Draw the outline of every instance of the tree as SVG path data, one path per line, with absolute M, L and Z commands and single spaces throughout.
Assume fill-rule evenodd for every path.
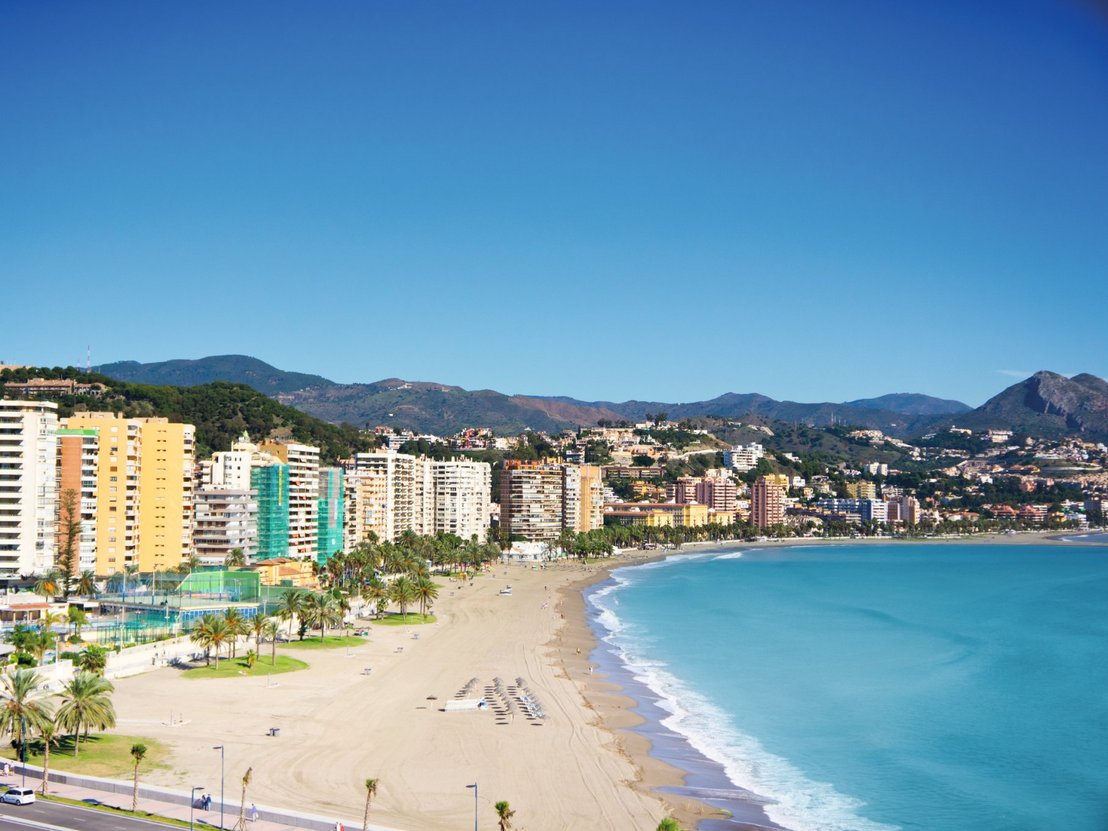
M 434 600 L 438 599 L 439 587 L 430 578 L 424 577 L 415 582 L 415 592 L 420 604 L 421 614 L 425 616 Z
M 224 643 L 227 643 L 232 635 L 225 618 L 210 613 L 203 616 L 190 635 L 190 639 L 206 649 L 206 663 L 210 663 L 210 653 L 214 648 L 217 668 L 219 660 L 219 652 Z
M 366 797 L 363 821 L 363 831 L 368 831 L 368 823 L 371 800 L 376 794 L 378 788 L 379 780 L 375 778 L 367 778 L 365 781 Z
M 416 599 L 416 588 L 414 583 L 406 576 L 401 576 L 394 581 L 390 587 L 389 592 L 390 600 L 398 604 L 406 622 L 407 607 L 412 601 Z
M 247 635 L 250 630 L 248 623 L 240 611 L 236 608 L 232 607 L 225 611 L 223 618 L 227 626 L 230 645 L 230 658 L 234 658 L 237 653 L 237 641 L 240 636 Z
M 138 791 L 139 783 L 138 772 L 140 763 L 144 758 L 147 752 L 146 744 L 136 743 L 131 746 L 130 754 L 133 760 L 134 769 L 133 778 L 133 788 L 132 813 L 137 812 Z
M 271 643 L 271 665 L 276 666 L 276 653 L 277 643 L 280 632 L 279 625 L 277 621 L 267 618 L 265 628 L 263 632 L 264 636 L 270 639 Z
M 242 567 L 246 565 L 246 558 L 244 550 L 240 547 L 235 547 L 226 557 L 224 563 L 224 567 L 228 569 Z
M 59 544 L 55 562 L 63 576 L 62 583 L 64 598 L 69 598 L 72 578 L 76 571 L 78 548 L 81 532 L 81 520 L 79 496 L 76 490 L 68 488 L 62 491 L 59 501 Z
M 244 831 L 246 827 L 245 822 L 245 806 L 248 787 L 252 778 L 252 767 L 248 767 L 241 780 L 242 788 L 241 795 L 239 821 L 235 827 L 241 831 Z
M 88 645 L 80 654 L 76 660 L 76 664 L 80 670 L 102 676 L 106 668 L 107 655 L 107 651 L 104 647 L 97 645 Z
M 19 748 L 23 750 L 29 731 L 40 731 L 52 716 L 48 700 L 49 693 L 42 678 L 32 669 L 18 669 L 8 674 L 4 674 L 0 680 L 0 734 L 6 733 L 11 735 Z
M 80 639 L 81 627 L 88 623 L 87 613 L 78 606 L 69 606 L 67 612 L 67 618 L 77 639 Z
M 265 633 L 269 619 L 261 614 L 259 610 L 250 620 L 250 625 L 255 637 L 255 652 L 260 653 L 261 636 Z
M 79 744 L 82 728 L 86 735 L 90 726 L 102 730 L 116 727 L 116 714 L 109 695 L 115 690 L 111 682 L 91 672 L 83 671 L 77 673 L 65 686 L 61 694 L 62 702 L 58 709 L 56 719 L 61 728 L 72 731 L 74 736 L 74 756 L 79 756 Z
M 341 620 L 341 615 L 334 599 L 331 595 L 324 593 L 318 594 L 310 592 L 304 600 L 301 614 L 304 620 L 311 626 L 319 626 L 321 633 L 321 642 L 325 637 L 325 629 L 328 624 L 338 624 Z
M 498 819 L 498 823 L 500 831 L 507 831 L 512 827 L 510 821 L 516 812 L 511 809 L 508 801 L 497 801 L 494 806 Z
M 49 778 L 50 746 L 58 742 L 58 724 L 52 719 L 47 719 L 40 727 L 39 732 L 44 744 L 43 755 L 43 763 L 41 792 L 43 796 L 47 796 L 48 792 Z
M 665 817 L 658 825 L 656 831 L 682 831 L 681 827 L 675 819 L 671 817 Z
M 75 593 L 81 596 L 94 596 L 98 591 L 94 572 L 90 570 L 84 570 L 80 575 L 75 586 Z
M 34 583 L 33 590 L 35 594 L 42 595 L 48 602 L 54 599 L 59 592 L 60 578 L 58 572 L 52 571 L 44 575 L 39 576 Z
M 290 588 L 283 591 L 277 610 L 277 614 L 280 619 L 284 621 L 289 621 L 290 627 L 290 636 L 292 632 L 291 623 L 293 619 L 298 618 L 301 612 L 304 598 L 307 593 L 303 589 Z

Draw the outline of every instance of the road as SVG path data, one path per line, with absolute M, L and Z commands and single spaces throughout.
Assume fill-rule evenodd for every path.
M 148 821 L 96 810 L 72 806 L 65 804 L 39 801 L 31 805 L 18 805 L 0 804 L 0 831 L 26 831 L 31 828 L 40 831 L 149 831 L 154 828 L 165 829 L 165 825 Z M 197 828 L 210 828 L 211 826 L 197 822 Z

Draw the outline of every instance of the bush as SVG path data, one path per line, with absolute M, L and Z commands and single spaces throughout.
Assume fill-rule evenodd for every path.
M 76 660 L 80 653 L 73 651 L 64 651 L 59 654 L 59 660 Z

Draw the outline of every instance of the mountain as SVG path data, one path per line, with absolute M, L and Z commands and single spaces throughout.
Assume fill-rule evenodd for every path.
M 679 403 L 648 401 L 585 401 L 559 396 L 508 395 L 492 390 L 466 390 L 456 386 L 391 378 L 371 383 L 339 384 L 317 375 L 285 372 L 255 358 L 233 355 L 149 364 L 128 361 L 102 366 L 102 373 L 121 380 L 188 386 L 218 380 L 248 385 L 296 409 L 328 422 L 367 426 L 387 425 L 425 433 L 448 434 L 468 426 L 485 426 L 505 435 L 528 429 L 550 432 L 603 421 L 641 421 L 649 414 L 665 413 L 671 419 L 710 417 L 738 420 L 751 418 L 815 426 L 840 424 L 879 429 L 892 436 L 910 437 L 950 426 L 1009 429 L 1051 437 L 1076 432 L 1098 437 L 1107 434 L 1105 403 L 1108 399 L 1108 382 L 1087 373 L 1070 379 L 1045 371 L 1013 386 L 974 411 L 961 402 L 914 393 L 898 393 L 840 403 L 807 403 L 776 400 L 765 395 L 728 393 L 706 401 Z
M 280 370 L 258 359 L 242 355 L 221 355 L 192 360 L 174 360 L 150 363 L 127 361 L 107 364 L 96 368 L 102 374 L 125 382 L 156 385 L 193 386 L 218 381 L 228 381 L 247 385 L 260 392 L 270 395 L 313 387 L 330 386 L 334 383 L 320 376 Z
M 967 412 L 973 408 L 959 401 L 939 398 L 926 395 L 913 393 L 894 393 L 868 399 L 862 399 L 846 402 L 847 407 L 889 411 L 908 415 L 937 416 Z
M 1036 436 L 1055 438 L 1070 435 L 1080 435 L 1088 440 L 1108 441 L 1108 382 L 1094 375 L 1082 374 L 1070 378 L 1048 371 L 1040 371 L 1025 380 L 1011 386 L 971 412 L 939 420 L 935 426 L 941 428 L 953 425 L 975 429 L 1007 429 Z

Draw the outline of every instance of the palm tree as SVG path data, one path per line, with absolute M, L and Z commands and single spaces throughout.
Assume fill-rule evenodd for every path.
M 80 670 L 102 676 L 106 668 L 107 654 L 107 650 L 103 647 L 98 645 L 90 644 L 80 653 L 75 663 Z
M 88 622 L 87 614 L 78 606 L 69 606 L 67 613 L 67 619 L 73 629 L 75 635 L 79 640 L 81 632 L 81 627 Z
M 102 730 L 112 728 L 116 726 L 116 714 L 109 695 L 115 690 L 111 682 L 92 672 L 83 671 L 76 674 L 65 686 L 61 694 L 62 702 L 58 709 L 56 719 L 59 727 L 74 732 L 74 756 L 79 756 L 79 744 L 82 728 L 87 732 L 90 726 Z
M 331 595 L 310 593 L 304 600 L 301 614 L 304 620 L 308 622 L 310 626 L 318 625 L 321 630 L 321 642 L 325 637 L 325 629 L 328 624 L 337 623 L 341 620 L 341 615 L 338 610 L 335 600 Z
M 226 610 L 223 616 L 227 626 L 230 642 L 230 651 L 229 658 L 235 658 L 237 651 L 237 641 L 240 636 L 249 633 L 249 625 L 240 611 L 233 607 Z
M 271 640 L 271 665 L 276 666 L 276 653 L 277 643 L 280 632 L 280 628 L 278 622 L 272 619 L 266 618 L 265 629 L 264 627 L 263 635 Z
M 134 767 L 133 782 L 133 790 L 132 813 L 137 812 L 138 788 L 138 771 L 139 765 L 145 756 L 147 751 L 146 745 L 141 743 L 136 743 L 131 746 L 130 754 L 133 760 Z
M 515 811 L 511 809 L 508 801 L 498 801 L 493 805 L 498 817 L 498 823 L 500 831 L 508 831 L 511 827 L 510 819 L 514 816 Z
M 33 592 L 42 596 L 48 601 L 53 599 L 58 593 L 61 580 L 59 573 L 52 571 L 44 575 L 38 577 L 35 582 L 33 588 Z
M 230 630 L 224 617 L 211 614 L 205 614 L 194 628 L 189 639 L 204 647 L 206 651 L 206 663 L 210 663 L 210 650 L 215 649 L 216 666 L 218 669 L 219 657 L 219 651 L 223 644 L 227 642 L 231 635 Z
M 375 606 L 375 613 L 378 617 L 387 606 L 389 597 L 388 589 L 382 581 L 378 577 L 373 577 L 367 582 L 362 594 L 366 599 L 374 602 Z
M 366 798 L 363 822 L 363 831 L 368 831 L 368 823 L 371 799 L 375 796 L 378 788 L 379 780 L 375 778 L 368 778 L 365 780 Z
M 246 557 L 244 551 L 241 547 L 236 547 L 225 557 L 224 568 L 228 569 L 246 566 Z
M 74 588 L 76 594 L 82 596 L 94 596 L 98 591 L 94 572 L 90 570 L 81 571 Z
M 245 805 L 247 790 L 252 778 L 252 767 L 248 767 L 241 780 L 242 786 L 239 821 L 236 827 L 241 831 L 245 831 Z
M 438 597 L 439 589 L 437 585 L 428 577 L 424 577 L 419 579 L 415 584 L 416 595 L 420 603 L 421 615 L 426 616 L 428 610 L 431 604 Z
M 39 728 L 40 735 L 43 740 L 44 748 L 41 792 L 43 796 L 48 795 L 50 751 L 51 744 L 56 744 L 59 738 L 58 734 L 59 728 L 54 719 L 47 719 Z
M 408 604 L 415 600 L 417 590 L 415 585 L 407 576 L 401 576 L 394 581 L 389 590 L 390 600 L 398 604 L 404 617 L 406 623 L 406 617 Z
M 682 831 L 681 827 L 677 821 L 671 817 L 665 817 L 658 825 L 656 831 Z
M 22 750 L 29 731 L 40 730 L 52 716 L 50 707 L 47 701 L 49 694 L 42 679 L 33 669 L 19 669 L 9 674 L 4 674 L 0 680 L 0 734 L 9 733 Z
M 282 593 L 277 610 L 278 617 L 282 620 L 288 620 L 290 627 L 289 633 L 291 637 L 292 631 L 292 620 L 300 616 L 303 605 L 303 601 L 307 592 L 301 589 L 293 588 L 289 588 Z
M 255 637 L 255 651 L 260 654 L 260 648 L 261 638 L 266 629 L 269 619 L 262 614 L 259 610 L 250 620 L 251 628 Z

